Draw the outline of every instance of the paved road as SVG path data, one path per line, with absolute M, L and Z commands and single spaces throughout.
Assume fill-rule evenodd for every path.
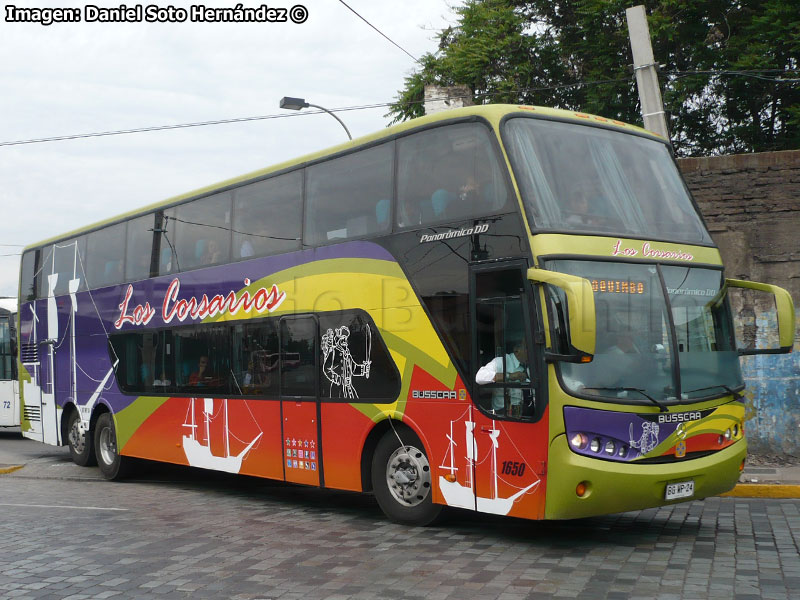
M 0 434 L 0 464 L 15 458 L 28 464 L 24 469 L 0 477 L 0 598 L 213 598 L 443 600 L 548 598 L 552 597 L 696 599 L 700 598 L 773 599 L 796 598 L 800 583 L 800 507 L 797 500 L 721 498 L 581 521 L 540 523 L 456 513 L 443 526 L 409 529 L 386 521 L 371 496 L 327 491 L 165 466 L 146 466 L 133 482 L 111 483 L 100 480 L 95 469 L 81 469 L 70 463 L 66 450 L 44 446 L 7 434 Z

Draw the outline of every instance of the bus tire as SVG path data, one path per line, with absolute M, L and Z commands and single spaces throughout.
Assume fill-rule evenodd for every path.
M 117 437 L 112 413 L 107 412 L 100 415 L 96 423 L 94 440 L 95 444 L 95 452 L 99 469 L 104 478 L 108 480 L 116 480 L 126 477 L 130 467 L 130 459 L 120 455 L 117 445 Z
M 397 523 L 416 526 L 424 526 L 432 524 L 440 517 L 443 507 L 432 502 L 432 472 L 422 443 L 414 433 L 406 429 L 393 429 L 382 436 L 377 446 L 373 458 L 371 471 L 374 494 L 379 505 L 388 518 Z
M 94 466 L 96 462 L 94 443 L 91 430 L 81 432 L 80 425 L 80 417 L 77 410 L 73 410 L 70 414 L 67 427 L 67 438 L 71 457 L 74 463 L 80 466 Z

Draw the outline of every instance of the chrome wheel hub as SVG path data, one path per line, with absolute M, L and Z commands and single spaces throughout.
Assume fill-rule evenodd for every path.
M 101 457 L 104 463 L 108 465 L 113 464 L 117 456 L 116 439 L 114 433 L 110 427 L 105 427 L 100 431 L 99 442 L 99 448 Z
M 86 439 L 85 433 L 81 431 L 79 419 L 73 421 L 68 434 L 68 442 L 77 454 L 83 454 L 85 449 Z
M 394 451 L 388 461 L 386 472 L 386 481 L 389 489 L 397 501 L 404 506 L 416 506 L 425 500 L 430 493 L 431 485 L 430 467 L 424 452 L 412 446 L 403 446 Z

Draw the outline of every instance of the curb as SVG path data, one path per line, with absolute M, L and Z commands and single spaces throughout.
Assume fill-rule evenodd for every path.
M 8 466 L 0 466 L 0 474 L 7 474 L 21 469 L 25 466 L 23 465 L 12 465 Z
M 719 495 L 723 497 L 754 498 L 800 498 L 800 485 L 764 484 L 737 484 L 733 490 Z

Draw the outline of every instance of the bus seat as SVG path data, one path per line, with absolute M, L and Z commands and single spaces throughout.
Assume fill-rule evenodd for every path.
M 440 218 L 444 215 L 448 205 L 455 200 L 455 195 L 445 189 L 439 188 L 431 195 L 431 206 L 434 219 L 435 218 Z
M 168 246 L 166 247 L 162 247 L 160 253 L 160 273 L 169 273 L 172 269 L 172 249 Z
M 207 241 L 204 239 L 198 239 L 195 244 L 195 260 L 199 263 L 201 262 L 204 256 L 206 251 Z
M 380 199 L 376 205 L 375 209 L 376 223 L 381 227 L 387 223 L 389 219 L 390 207 L 390 201 L 387 199 Z
M 140 364 L 140 383 L 145 386 L 150 386 L 152 381 L 151 374 L 150 365 L 144 363 Z
M 194 361 L 185 360 L 181 364 L 178 371 L 177 384 L 183 386 L 188 385 L 189 380 L 189 376 L 194 372 Z
M 115 282 L 119 280 L 121 276 L 121 271 L 120 267 L 121 265 L 119 260 L 112 260 L 110 261 L 106 261 L 104 271 L 104 282 Z

